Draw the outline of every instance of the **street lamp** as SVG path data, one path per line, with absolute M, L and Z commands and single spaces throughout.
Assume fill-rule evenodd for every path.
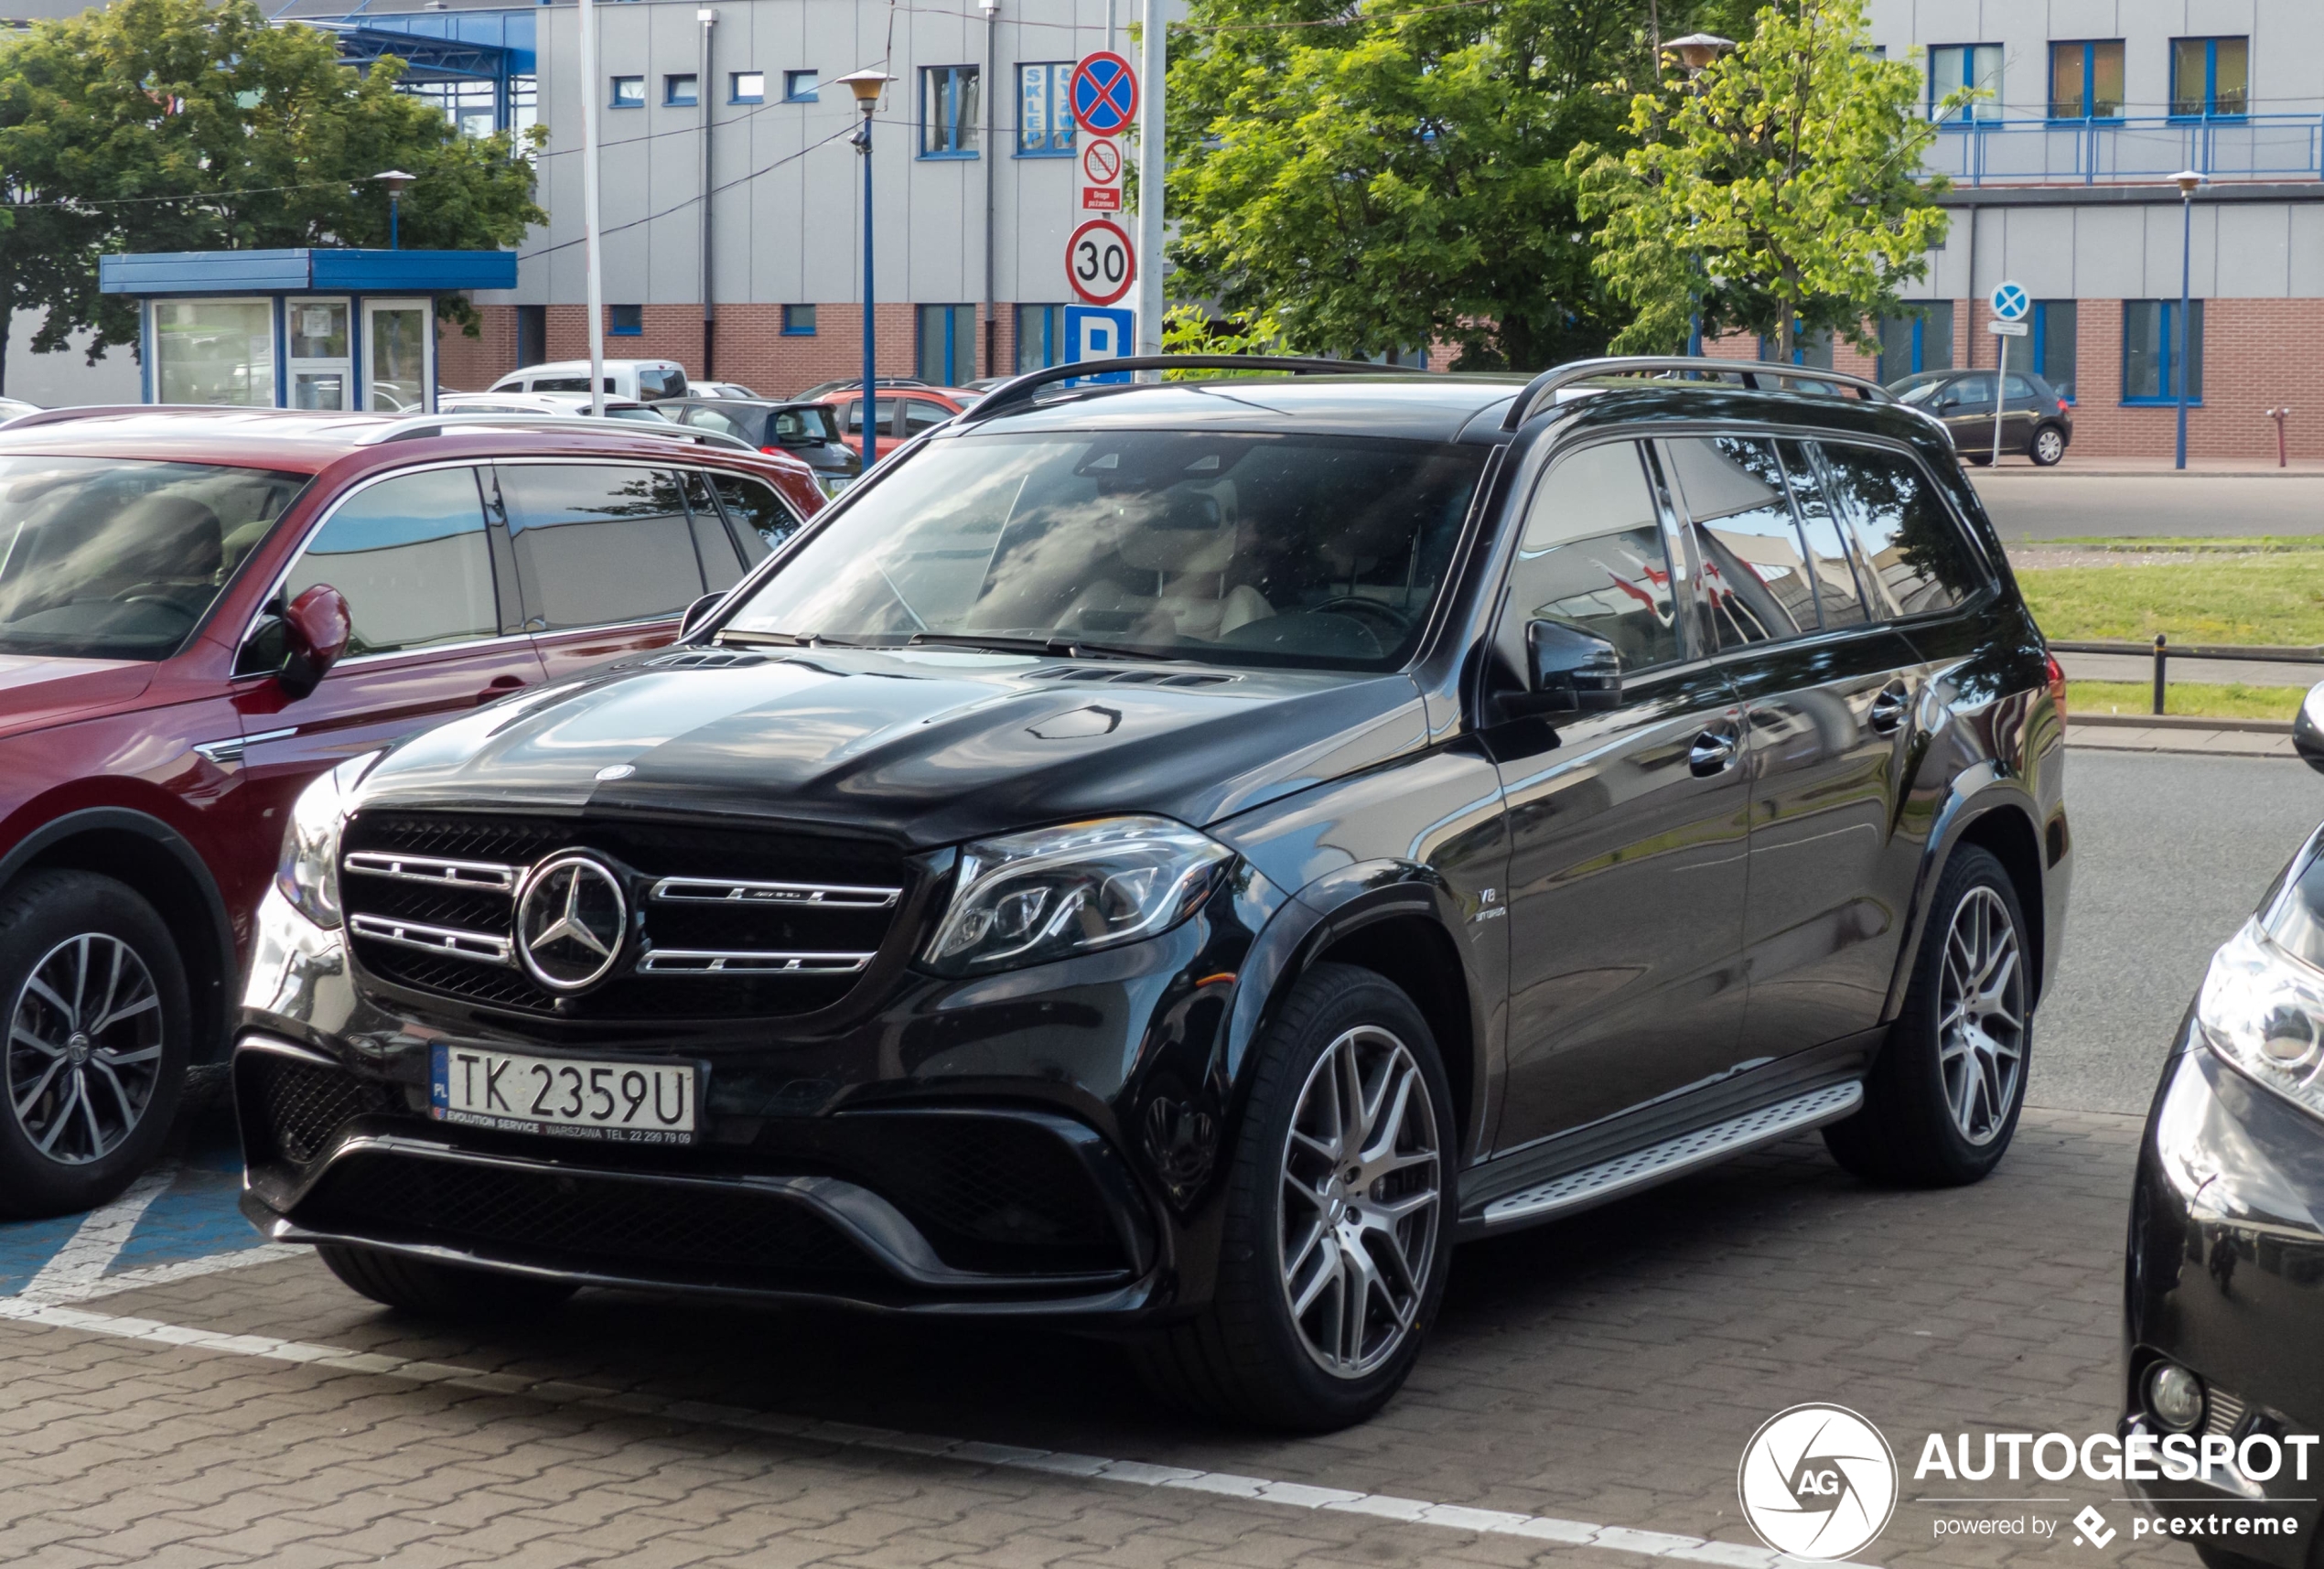
M 874 308 L 874 229 L 872 139 L 873 116 L 883 90 L 895 78 L 883 71 L 867 68 L 834 79 L 851 91 L 863 116 L 853 141 L 863 159 L 864 179 L 863 397 L 861 416 L 863 437 L 863 470 L 867 473 L 877 459 L 876 340 Z
M 1691 75 L 1699 72 L 1716 60 L 1719 55 L 1735 47 L 1733 40 L 1707 33 L 1696 33 L 1669 41 L 1662 46 L 1662 54 L 1677 56 L 1682 65 Z
M 401 190 L 414 181 L 417 177 L 401 170 L 390 170 L 376 175 L 371 177 L 384 187 L 389 196 L 390 203 L 390 250 L 399 249 L 399 199 Z
M 2182 196 L 2182 283 L 2179 325 L 2179 338 L 2175 365 L 2177 387 L 2177 429 L 2175 469 L 2185 470 L 2187 464 L 2187 433 L 2190 380 L 2191 237 L 2191 202 L 2197 188 L 2206 182 L 2206 176 L 2189 168 L 2172 177 Z

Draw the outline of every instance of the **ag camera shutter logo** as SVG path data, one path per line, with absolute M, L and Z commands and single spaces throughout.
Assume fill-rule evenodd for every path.
M 1882 1534 L 1892 1514 L 1899 1488 L 1899 1465 L 1884 1435 L 1859 1413 L 1833 1404 L 1809 1403 L 1788 1408 L 1765 1423 L 1747 1444 L 1738 1470 L 1738 1497 L 1747 1521 L 1768 1547 L 1791 1557 L 1837 1561 L 1859 1551 Z

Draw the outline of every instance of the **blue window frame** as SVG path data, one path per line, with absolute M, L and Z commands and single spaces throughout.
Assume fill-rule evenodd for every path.
M 694 107 L 699 104 L 699 78 L 694 73 L 665 74 L 664 105 L 675 107 Z
M 1063 157 L 1074 154 L 1076 126 L 1070 109 L 1069 87 L 1074 61 L 1020 63 L 1017 68 L 1019 81 L 1019 120 L 1016 156 L 1027 157 Z
M 2243 37 L 2176 38 L 2171 43 L 2171 116 L 2185 119 L 2241 118 L 2249 113 L 2249 38 Z
M 752 104 L 764 102 L 766 94 L 766 72 L 754 70 L 731 72 L 729 76 L 729 102 L 740 104 Z
M 2003 116 L 2002 94 L 2004 49 L 1998 43 L 1931 46 L 1928 50 L 1928 118 L 1953 127 L 1999 121 Z M 1963 108 L 1946 112 L 1941 105 L 1948 94 L 1964 87 L 1979 90 L 1984 94 Z
M 974 378 L 976 308 L 974 305 L 923 305 L 917 307 L 918 335 L 916 374 L 920 380 L 942 386 L 959 386 Z
M 1019 305 L 1016 308 L 1016 370 L 1020 374 L 1061 363 L 1066 344 L 1064 323 L 1065 305 Z
M 981 105 L 981 70 L 974 65 L 922 68 L 921 76 L 920 157 L 928 158 L 973 158 L 978 156 Z
M 2146 300 L 2124 303 L 2124 333 L 2123 403 L 2126 404 L 2175 404 L 2179 397 L 2179 303 L 2175 300 Z M 2192 300 L 2188 319 L 2188 401 L 2194 405 L 2202 403 L 2203 300 Z
M 2030 341 L 2033 368 L 2070 403 L 2077 402 L 2078 303 L 2069 300 L 2036 300 L 2032 309 Z
M 1927 371 L 1952 369 L 1953 309 L 1952 301 L 1934 301 L 1912 306 L 1906 314 L 1882 319 L 1879 324 L 1880 351 L 1875 379 L 1887 382 Z
M 2052 121 L 2104 122 L 2121 119 L 2124 106 L 2125 44 L 2121 39 L 2051 43 L 2050 48 L 2051 78 L 2049 115 Z
M 812 304 L 784 305 L 781 308 L 781 334 L 787 336 L 812 336 L 817 332 L 816 306 Z
M 642 334 L 641 306 L 634 304 L 623 305 L 610 305 L 607 306 L 608 317 L 607 331 L 609 336 L 635 336 Z
M 615 109 L 630 109 L 644 107 L 646 100 L 643 75 L 639 75 L 612 76 L 609 106 Z
M 819 101 L 819 70 L 812 69 L 787 70 L 784 74 L 784 98 L 787 102 L 814 102 Z

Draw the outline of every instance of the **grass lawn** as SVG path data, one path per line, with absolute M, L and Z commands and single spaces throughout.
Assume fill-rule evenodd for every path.
M 2290 722 L 2306 693 L 2302 688 L 2246 685 L 2243 683 L 2182 683 L 2173 680 L 2167 685 L 2166 706 L 2168 715 L 2224 718 L 2266 719 Z M 2075 681 L 2070 682 L 2068 704 L 2070 725 L 2073 715 L 2098 714 L 2146 715 L 2151 713 L 2152 691 L 2150 682 Z
M 2174 641 L 2207 644 L 2317 646 L 2324 643 L 2324 564 L 2309 564 L 2281 555 L 2209 555 L 2194 560 L 2151 564 L 2115 564 L 2020 570 L 2017 575 L 2044 635 L 2063 640 L 2149 639 L 2159 631 Z M 2159 542 L 2124 542 L 2116 548 L 2137 548 Z

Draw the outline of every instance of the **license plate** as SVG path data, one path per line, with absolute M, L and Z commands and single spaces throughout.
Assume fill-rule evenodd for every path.
M 622 1143 L 686 1145 L 696 1140 L 702 1074 L 700 1065 L 687 1062 L 589 1059 L 540 1056 L 438 1045 L 432 1048 L 430 1114 L 436 1120 L 463 1125 Z

